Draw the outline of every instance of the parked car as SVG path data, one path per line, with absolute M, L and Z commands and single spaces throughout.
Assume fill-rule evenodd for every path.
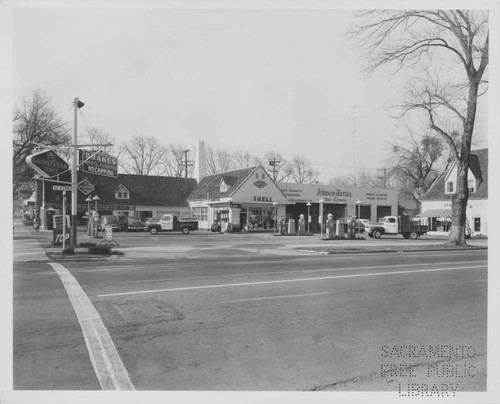
M 124 220 L 120 221 L 119 226 L 119 230 L 122 231 L 144 231 L 146 227 L 146 224 L 140 220 L 136 218 L 125 217 Z
M 104 231 L 106 226 L 111 226 L 113 231 L 119 231 L 119 224 L 118 219 L 116 216 L 108 215 L 102 215 L 99 220 L 98 225 L 98 230 L 103 231 Z

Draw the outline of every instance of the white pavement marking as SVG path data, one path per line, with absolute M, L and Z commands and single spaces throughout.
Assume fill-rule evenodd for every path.
M 378 272 L 379 273 L 358 274 L 342 275 L 323 277 L 305 278 L 255 282 L 241 283 L 225 284 L 185 287 L 165 289 L 147 290 L 126 292 L 105 294 L 98 295 L 98 297 L 106 297 L 130 295 L 167 292 L 183 291 L 218 288 L 248 286 L 286 283 L 303 282 L 349 278 L 367 277 L 376 276 L 395 275 L 430 272 L 450 271 L 454 270 L 480 268 L 487 268 L 486 264 L 485 265 L 445 268 L 423 269 L 404 271 Z
M 274 296 L 264 297 L 254 298 L 240 299 L 225 301 L 220 302 L 222 303 L 232 303 L 239 302 L 256 301 L 263 300 L 278 299 L 283 298 L 302 297 L 306 297 L 322 295 L 331 294 L 328 292 L 322 292 L 318 293 L 301 294 L 291 295 Z
M 49 263 L 59 276 L 64 286 L 72 304 L 80 324 L 94 369 L 103 390 L 136 390 L 131 382 L 127 371 L 124 366 L 120 357 L 107 330 L 94 306 L 77 281 L 65 267 L 57 263 Z

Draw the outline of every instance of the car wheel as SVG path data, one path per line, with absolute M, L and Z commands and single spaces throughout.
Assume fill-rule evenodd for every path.
M 418 239 L 419 236 L 417 232 L 412 232 L 410 233 L 410 237 L 413 241 L 414 240 Z
M 185 228 L 181 228 L 183 229 L 181 230 L 183 234 L 189 234 L 190 230 L 188 227 L 183 227 Z
M 372 232 L 374 238 L 379 239 L 381 237 L 381 233 L 380 230 L 374 230 L 373 233 Z

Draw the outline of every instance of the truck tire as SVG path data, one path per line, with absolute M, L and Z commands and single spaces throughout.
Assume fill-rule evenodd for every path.
M 189 227 L 183 227 L 181 230 L 182 233 L 185 234 L 189 234 L 190 230 Z
M 156 227 L 151 227 L 149 230 L 150 234 L 155 235 L 157 235 L 158 231 L 158 228 Z
M 374 238 L 379 239 L 380 239 L 381 235 L 381 231 L 376 229 L 377 230 L 374 230 L 372 234 Z
M 414 240 L 418 239 L 420 235 L 418 234 L 420 233 L 415 232 L 411 232 L 409 235 L 409 237 L 413 240 Z

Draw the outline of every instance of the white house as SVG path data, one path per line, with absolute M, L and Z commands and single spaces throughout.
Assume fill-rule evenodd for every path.
M 469 199 L 466 214 L 468 222 L 473 234 L 478 235 L 488 235 L 488 148 L 471 152 L 469 170 L 468 174 L 469 190 Z M 432 230 L 440 230 L 447 231 L 451 222 L 451 198 L 456 191 L 457 173 L 457 165 L 454 163 L 450 165 L 449 169 L 440 175 L 426 194 L 422 200 L 422 215 L 430 218 L 431 226 Z

